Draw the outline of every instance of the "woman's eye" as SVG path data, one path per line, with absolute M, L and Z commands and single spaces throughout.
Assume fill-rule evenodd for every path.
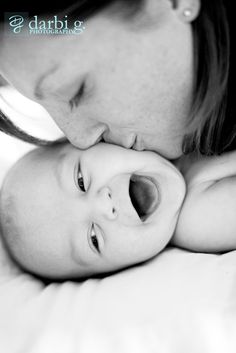
M 85 86 L 85 82 L 82 82 L 82 83 L 79 88 L 75 95 L 70 99 L 69 104 L 72 111 L 74 109 L 72 108 L 78 107 L 79 103 L 82 98 L 84 94 Z
M 91 231 L 91 236 L 90 234 L 92 244 L 97 251 L 100 252 L 98 239 L 97 238 L 94 228 L 94 226 L 92 226 Z
M 86 192 L 85 185 L 84 186 L 84 181 L 80 168 L 80 164 L 78 168 L 77 180 L 77 184 L 79 188 L 82 192 Z

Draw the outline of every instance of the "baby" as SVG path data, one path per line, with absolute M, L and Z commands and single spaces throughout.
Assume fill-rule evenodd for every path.
M 230 250 L 236 247 L 236 223 L 234 215 L 236 207 L 236 198 L 231 194 L 236 192 L 236 166 L 234 153 L 193 163 L 189 161 L 179 161 L 177 167 L 153 152 L 139 152 L 112 145 L 101 143 L 84 151 L 79 150 L 68 144 L 51 147 L 35 149 L 18 161 L 9 172 L 2 189 L 0 207 L 2 236 L 11 256 L 25 270 L 44 277 L 56 279 L 79 278 L 117 270 L 148 260 L 162 251 L 169 242 L 191 250 L 216 252 Z M 186 184 L 188 189 L 186 198 Z

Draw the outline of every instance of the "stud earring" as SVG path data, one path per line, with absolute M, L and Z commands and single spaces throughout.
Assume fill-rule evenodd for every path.
M 183 15 L 187 18 L 189 18 L 192 14 L 192 13 L 191 9 L 188 8 L 183 11 Z

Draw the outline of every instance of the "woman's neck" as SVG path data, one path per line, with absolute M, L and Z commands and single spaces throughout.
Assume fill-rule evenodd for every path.
M 185 175 L 194 163 L 195 163 L 200 159 L 203 157 L 198 158 L 200 157 L 196 154 L 198 153 L 190 153 L 192 154 L 184 155 L 174 161 L 173 162 L 173 163 L 178 170 L 180 171 L 183 176 L 185 176 Z

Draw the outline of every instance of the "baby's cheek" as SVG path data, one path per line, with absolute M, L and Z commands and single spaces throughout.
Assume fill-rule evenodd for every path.
M 134 260 L 138 262 L 144 261 L 149 259 L 158 253 L 163 249 L 165 245 L 161 246 L 156 230 L 151 227 L 147 226 L 142 226 L 136 227 L 130 227 L 126 232 L 126 238 L 125 245 L 128 250 L 129 246 L 129 251 L 132 255 Z
M 143 246 L 143 251 L 146 250 L 147 256 L 152 257 L 160 253 L 168 244 L 173 235 L 173 227 L 165 227 L 165 229 L 161 229 L 161 227 L 153 225 L 149 228 L 149 227 L 143 231 L 142 236 L 143 241 L 142 242 L 141 246 Z

